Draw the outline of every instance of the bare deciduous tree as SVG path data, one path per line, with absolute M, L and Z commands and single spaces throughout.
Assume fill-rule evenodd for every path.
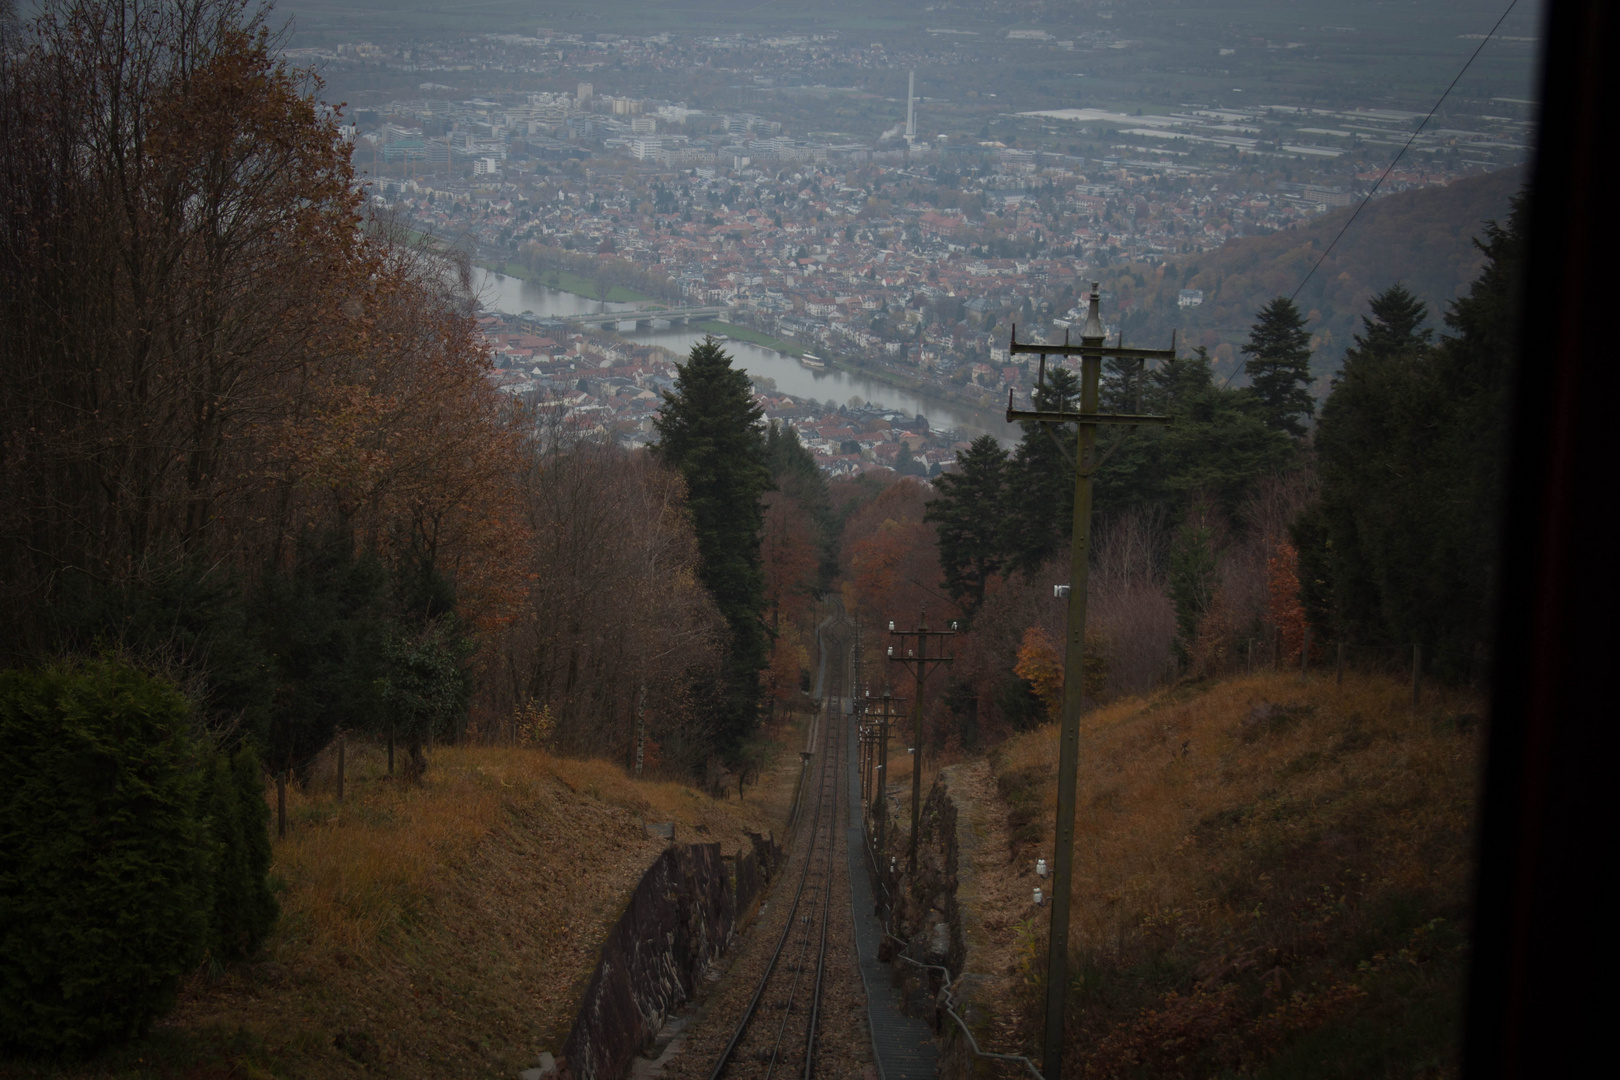
M 524 487 L 530 544 L 520 568 L 529 579 L 528 598 L 520 616 L 503 632 L 498 658 L 501 678 L 487 680 L 485 708 L 501 716 L 531 700 L 543 701 L 557 718 L 552 744 L 564 752 L 621 758 L 633 769 L 649 738 L 662 744 L 662 758 L 677 770 L 698 769 L 709 751 L 699 694 L 716 673 L 725 628 L 716 608 L 696 577 L 697 550 L 680 479 L 647 456 L 586 439 L 536 446 Z

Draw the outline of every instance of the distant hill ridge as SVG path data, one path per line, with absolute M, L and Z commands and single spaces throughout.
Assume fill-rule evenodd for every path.
M 1313 336 L 1313 368 L 1318 396 L 1325 394 L 1371 296 L 1399 280 L 1429 305 L 1432 325 L 1440 331 L 1446 303 L 1464 291 L 1480 270 L 1483 260 L 1472 239 L 1483 235 L 1487 221 L 1505 219 L 1511 197 L 1527 182 L 1527 168 L 1518 166 L 1436 187 L 1393 194 L 1370 202 L 1296 298 Z M 1150 277 L 1140 268 L 1112 277 L 1119 302 L 1133 305 L 1125 320 L 1127 339 L 1150 345 L 1179 327 L 1182 343 L 1209 347 L 1221 375 L 1237 372 L 1233 385 L 1242 382 L 1240 347 L 1258 310 L 1272 297 L 1290 294 L 1355 211 L 1354 205 L 1334 210 L 1305 225 L 1268 235 L 1234 238 L 1212 252 L 1174 257 L 1162 272 Z M 1203 290 L 1202 305 L 1178 308 L 1178 294 L 1184 288 Z

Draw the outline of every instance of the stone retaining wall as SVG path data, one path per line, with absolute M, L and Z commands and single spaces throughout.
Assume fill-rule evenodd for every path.
M 882 866 L 883 885 L 892 902 L 888 923 L 889 932 L 906 943 L 898 951 L 918 963 L 942 966 L 953 972 L 960 972 L 966 955 L 957 898 L 959 844 L 957 834 L 957 811 L 951 796 L 948 777 L 943 773 L 930 788 L 920 810 L 917 874 L 907 873 L 909 838 L 904 830 L 907 815 L 895 814 L 888 835 L 888 856 L 894 859 L 894 871 Z M 925 1008 L 939 989 L 940 978 L 937 972 L 924 977 L 909 965 L 897 965 L 897 975 L 908 983 L 906 996 L 914 1008 Z M 888 942 L 879 955 L 883 960 L 893 959 L 895 946 Z
M 563 1075 L 578 1080 L 621 1080 L 637 1052 L 657 1033 L 671 1009 L 691 997 L 701 972 L 727 949 L 736 931 L 739 914 L 745 914 L 781 858 L 773 840 L 751 835 L 754 851 L 736 856 L 736 881 L 719 844 L 672 845 L 664 851 L 639 881 L 622 916 L 607 937 L 558 1065 Z

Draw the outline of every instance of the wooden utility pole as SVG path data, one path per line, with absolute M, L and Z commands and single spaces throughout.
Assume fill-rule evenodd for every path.
M 641 780 L 643 773 L 647 725 L 646 718 L 647 687 L 643 677 L 638 689 L 636 709 L 636 726 L 634 748 L 634 779 Z M 741 797 L 741 782 L 739 777 L 739 800 Z
M 881 704 L 881 711 L 873 713 L 868 705 L 868 712 L 875 717 L 876 766 L 870 795 L 873 817 L 876 823 L 876 845 L 879 852 L 883 852 L 886 835 L 887 751 L 890 721 L 899 715 L 894 708 L 896 700 L 886 691 L 878 700 Z
M 1412 660 L 1412 704 L 1415 709 L 1420 705 L 1421 692 L 1422 668 L 1422 649 L 1421 644 L 1414 644 Z
M 869 798 L 872 786 L 870 773 L 875 747 L 875 742 L 869 716 L 869 703 L 859 704 L 858 737 L 860 792 L 861 803 L 864 806 Z
M 931 667 L 951 664 L 953 657 L 943 654 L 944 641 L 940 641 L 941 655 L 928 656 L 928 644 L 931 639 L 943 639 L 954 635 L 954 630 L 928 630 L 926 623 L 926 612 L 922 612 L 916 630 L 896 630 L 894 622 L 890 623 L 890 636 L 898 641 L 898 645 L 889 647 L 888 658 L 912 669 L 915 680 L 915 696 L 912 706 L 914 739 L 912 765 L 911 831 L 908 848 L 908 874 L 916 874 L 921 799 L 922 723 L 924 684 Z
M 854 711 L 854 701 L 862 696 L 864 685 L 863 660 L 863 634 L 861 624 L 856 622 L 853 636 L 854 640 L 851 659 L 851 677 L 848 682 L 848 693 L 852 703 L 851 711 Z
M 1043 389 L 1046 355 L 1079 355 L 1082 363 L 1079 411 L 1014 410 L 1009 390 L 1007 420 L 1039 423 L 1051 433 L 1057 425 L 1078 424 L 1077 455 L 1073 462 L 1075 478 L 1063 709 L 1058 772 L 1058 800 L 1042 1070 L 1044 1080 L 1060 1080 L 1064 1022 L 1077 782 L 1079 721 L 1083 697 L 1083 674 L 1093 477 L 1102 462 L 1097 455 L 1097 425 L 1135 426 L 1170 423 L 1170 417 L 1098 414 L 1100 370 L 1105 357 L 1138 361 L 1138 410 L 1140 406 L 1141 364 L 1148 359 L 1174 359 L 1175 348 L 1155 350 L 1105 346 L 1106 335 L 1099 313 L 1100 294 L 1094 281 L 1080 346 L 1020 344 L 1013 333 L 1010 352 L 1040 355 L 1038 385 Z
M 858 703 L 860 760 L 861 805 L 865 807 L 874 803 L 877 789 L 878 717 L 875 702 L 868 697 Z

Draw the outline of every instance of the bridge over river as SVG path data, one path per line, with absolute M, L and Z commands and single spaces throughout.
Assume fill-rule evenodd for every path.
M 676 308 L 652 307 L 625 310 L 572 313 L 560 316 L 561 320 L 576 325 L 608 326 L 622 329 L 626 323 L 639 327 L 650 326 L 656 321 L 665 321 L 672 324 L 722 317 L 728 314 L 728 308 L 721 306 L 681 307 Z

